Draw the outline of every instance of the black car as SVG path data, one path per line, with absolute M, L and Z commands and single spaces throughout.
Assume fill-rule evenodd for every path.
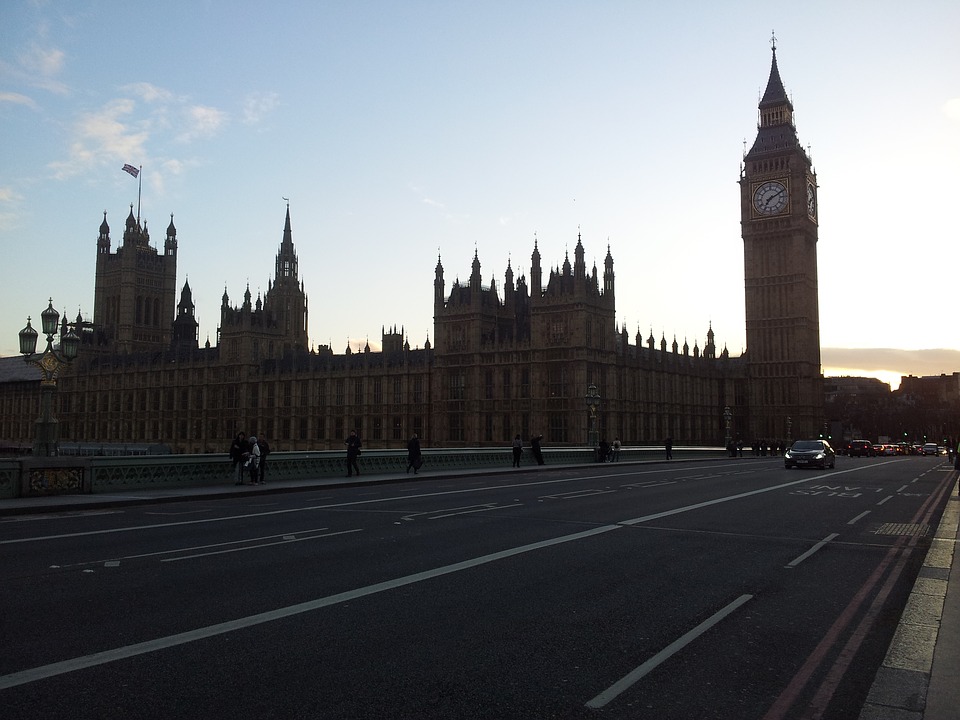
M 848 446 L 848 453 L 850 457 L 871 457 L 875 455 L 875 451 L 871 442 L 865 440 L 852 440 Z
M 828 467 L 835 468 L 835 452 L 826 440 L 797 440 L 784 455 L 785 468 L 798 467 L 818 467 L 824 469 Z

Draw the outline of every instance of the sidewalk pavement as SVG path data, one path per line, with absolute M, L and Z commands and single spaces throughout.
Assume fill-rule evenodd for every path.
M 943 515 L 885 658 L 873 683 L 858 720 L 960 720 L 960 563 L 954 563 L 960 523 L 960 499 L 956 477 Z M 307 491 L 331 487 L 357 486 L 397 482 L 414 477 L 393 473 L 340 478 L 270 482 L 255 486 L 236 486 L 232 484 L 174 489 L 133 491 L 121 494 L 61 495 L 0 500 L 0 516 L 77 512 L 107 508 L 179 501 L 229 498 L 270 493 Z M 482 469 L 428 474 L 426 478 L 513 473 L 514 469 Z M 564 466 L 551 466 L 543 469 L 559 469 Z
M 858 720 L 958 720 L 960 716 L 960 563 L 955 563 L 960 519 L 960 499 L 956 477 L 945 509 L 886 656 L 877 674 Z

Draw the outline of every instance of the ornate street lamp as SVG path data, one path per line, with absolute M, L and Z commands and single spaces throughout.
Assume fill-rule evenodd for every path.
M 41 413 L 35 424 L 34 456 L 58 456 L 59 425 L 57 420 L 52 417 L 52 400 L 57 388 L 57 378 L 62 368 L 77 357 L 80 341 L 79 337 L 71 330 L 61 337 L 59 352 L 54 349 L 53 340 L 58 328 L 59 314 L 53 307 L 51 298 L 47 309 L 41 313 L 42 331 L 47 340 L 47 348 L 38 358 L 34 357 L 38 338 L 38 333 L 31 325 L 29 316 L 27 326 L 19 332 L 20 350 L 26 362 L 36 365 L 41 371 Z
M 733 457 L 736 453 L 731 449 L 732 441 L 731 428 L 732 412 L 729 406 L 725 406 L 723 413 L 723 415 L 725 422 L 725 448 Z
M 598 393 L 596 385 L 591 384 L 588 387 L 585 400 L 590 413 L 590 426 L 588 436 L 588 445 L 595 448 L 598 447 L 598 435 L 596 427 L 596 414 L 600 405 L 601 399 Z

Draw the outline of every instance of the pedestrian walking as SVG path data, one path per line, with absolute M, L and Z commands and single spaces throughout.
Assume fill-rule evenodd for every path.
M 665 441 L 665 454 L 667 460 L 673 460 L 673 455 L 672 451 L 673 449 L 673 441 L 672 437 L 667 437 Z
M 521 436 L 517 433 L 512 445 L 513 467 L 520 467 L 520 461 L 522 454 L 522 443 Z
M 235 485 L 243 485 L 243 480 L 244 465 L 247 455 L 247 445 L 245 433 L 241 431 L 237 433 L 231 444 L 229 454 L 233 467 L 232 469 Z
M 618 462 L 620 458 L 621 443 L 618 437 L 615 437 L 612 447 L 612 462 Z
M 355 430 L 351 430 L 349 437 L 344 441 L 347 448 L 347 456 L 346 460 L 347 472 L 347 477 L 351 477 L 354 471 L 359 477 L 360 473 L 357 460 L 360 454 L 361 441 Z
M 534 436 L 531 440 L 531 446 L 533 455 L 538 465 L 543 465 L 544 461 L 542 451 L 541 444 L 543 437 L 542 433 L 541 435 Z
M 406 471 L 408 474 L 412 467 L 416 475 L 422 464 L 422 456 L 420 442 L 418 436 L 415 432 L 412 437 L 408 442 L 407 446 L 408 452 L 408 465 Z

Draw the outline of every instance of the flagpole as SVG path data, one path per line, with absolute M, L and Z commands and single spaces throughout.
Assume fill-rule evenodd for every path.
M 141 165 L 137 176 L 138 178 L 138 192 L 137 215 L 137 223 L 138 229 L 140 226 L 140 205 L 141 199 L 142 177 L 142 165 Z

